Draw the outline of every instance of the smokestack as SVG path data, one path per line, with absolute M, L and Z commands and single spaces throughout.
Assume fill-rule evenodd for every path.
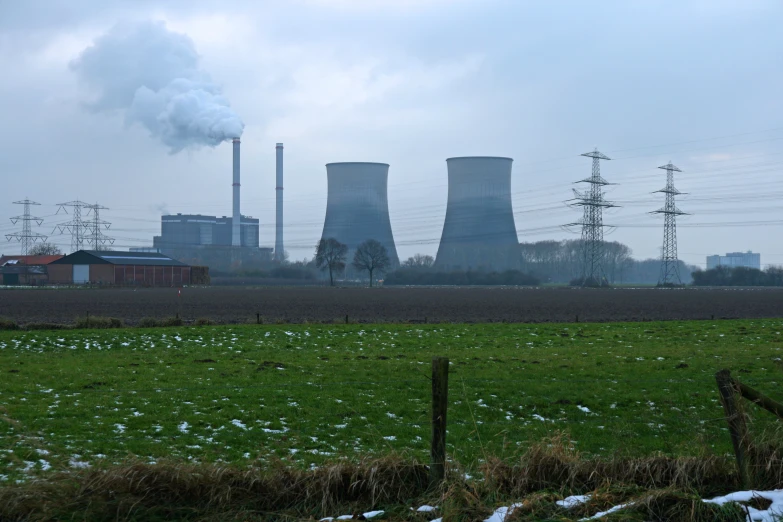
M 283 150 L 284 148 L 282 143 L 276 143 L 276 226 L 275 253 L 275 259 L 278 261 L 284 261 L 283 230 Z
M 240 220 L 241 220 L 240 207 L 240 138 L 233 138 L 233 213 L 232 226 L 232 246 L 236 247 L 241 246 L 241 233 Z

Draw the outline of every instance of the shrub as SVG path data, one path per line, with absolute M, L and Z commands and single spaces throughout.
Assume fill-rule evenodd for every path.
M 1 318 L 0 319 L 0 330 L 17 330 L 19 329 L 19 325 L 14 321 L 9 319 Z
M 76 321 L 75 327 L 79 329 L 99 329 L 120 328 L 124 326 L 123 321 L 117 318 L 96 316 L 86 316 L 88 317 L 78 318 Z

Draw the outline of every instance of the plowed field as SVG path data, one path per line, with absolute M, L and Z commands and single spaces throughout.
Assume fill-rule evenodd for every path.
M 209 288 L 184 288 L 180 299 L 177 289 L 0 289 L 0 316 L 22 323 L 40 322 L 71 323 L 84 315 L 117 317 L 132 325 L 144 317 L 163 318 L 180 314 L 185 321 L 206 318 L 219 323 L 255 322 L 258 314 L 263 322 L 344 322 L 347 315 L 350 322 L 575 322 L 588 322 L 782 317 L 783 313 L 783 289 L 750 289 L 728 288 L 663 290 L 659 289 L 494 288 L 332 288 L 325 287 L 264 288 L 213 287 Z

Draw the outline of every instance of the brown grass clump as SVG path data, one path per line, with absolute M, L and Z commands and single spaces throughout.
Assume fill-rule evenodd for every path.
M 382 503 L 404 503 L 423 494 L 427 487 L 428 469 L 421 463 L 405 461 L 397 456 L 356 463 L 343 462 L 309 471 L 290 468 L 278 463 L 264 469 L 241 470 L 224 465 L 163 462 L 152 464 L 137 462 L 102 470 L 98 469 L 58 474 L 46 479 L 0 489 L 0 520 L 25 520 L 36 521 L 68 519 L 93 520 L 110 520 L 121 519 L 156 520 L 206 519 L 220 515 L 221 520 L 241 514 L 285 513 L 304 518 L 330 513 L 358 504 L 363 507 L 373 507 Z
M 685 490 L 697 490 L 701 492 L 726 492 L 737 485 L 737 476 L 730 460 L 716 456 L 687 457 L 653 456 L 641 458 L 585 458 L 570 444 L 568 435 L 560 434 L 551 439 L 531 446 L 514 465 L 499 459 L 489 459 L 483 468 L 485 483 L 489 488 L 510 496 L 520 498 L 531 492 L 549 489 L 564 491 L 592 491 L 610 484 L 627 484 L 649 489 L 675 488 Z

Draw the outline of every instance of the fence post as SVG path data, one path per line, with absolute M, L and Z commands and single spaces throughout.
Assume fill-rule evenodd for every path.
M 432 431 L 430 477 L 430 487 L 434 488 L 440 485 L 445 477 L 446 445 L 445 445 L 447 421 L 448 387 L 448 375 L 449 359 L 444 357 L 433 357 L 432 362 Z
M 742 488 L 746 489 L 751 487 L 748 453 L 749 437 L 744 417 L 737 404 L 737 391 L 729 370 L 725 369 L 716 373 L 715 377 L 718 385 L 721 401 L 726 417 L 735 454 Z

